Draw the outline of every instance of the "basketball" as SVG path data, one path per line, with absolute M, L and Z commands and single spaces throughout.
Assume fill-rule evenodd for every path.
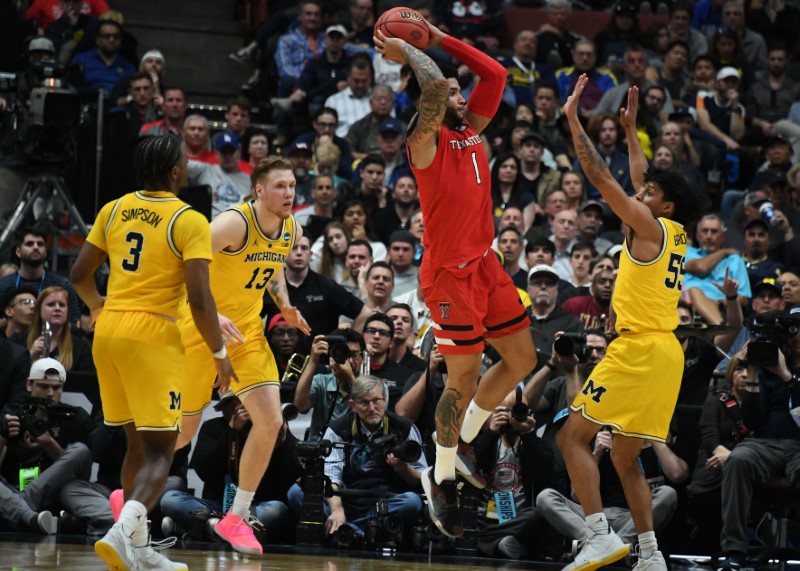
M 387 37 L 393 37 L 401 39 L 419 49 L 426 49 L 429 41 L 429 30 L 426 22 L 420 13 L 414 9 L 403 7 L 397 7 L 384 12 L 377 20 L 374 27 L 375 33 L 379 30 Z

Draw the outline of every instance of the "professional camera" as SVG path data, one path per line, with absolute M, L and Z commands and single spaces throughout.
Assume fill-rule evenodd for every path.
M 34 437 L 38 437 L 44 434 L 50 427 L 53 423 L 54 417 L 67 418 L 74 416 L 74 409 L 68 405 L 57 403 L 51 399 L 28 396 L 23 399 L 19 417 L 20 427 L 19 435 L 23 435 L 27 432 Z M 4 438 L 8 438 L 8 428 L 4 417 L 0 429 L 0 433 Z M 40 409 L 47 412 L 47 419 L 39 418 L 36 413 Z
M 748 344 L 747 353 L 747 361 L 754 366 L 767 368 L 774 367 L 778 364 L 778 351 L 783 350 L 785 355 L 790 354 L 789 341 L 795 337 L 800 331 L 800 314 L 793 314 L 787 315 L 781 311 L 770 311 L 754 317 L 748 324 L 748 328 L 755 339 Z
M 386 498 L 380 498 L 377 503 L 376 508 L 377 516 L 370 519 L 367 523 L 365 534 L 365 542 L 367 547 L 397 548 L 402 541 L 403 524 L 401 519 L 394 515 L 388 514 L 388 504 Z
M 516 399 L 515 404 L 511 407 L 507 407 L 506 411 L 510 413 L 511 417 L 518 422 L 525 422 L 530 415 L 531 412 L 526 403 L 522 402 L 522 388 L 518 386 L 516 389 Z M 510 423 L 503 426 L 500 432 L 502 434 L 515 431 L 514 430 Z
M 350 356 L 350 350 L 345 337 L 338 335 L 328 335 L 324 337 L 324 341 L 328 344 L 329 348 L 328 353 L 329 358 L 341 365 L 346 363 Z
M 392 454 L 402 461 L 409 463 L 417 461 L 420 457 L 422 453 L 422 447 L 418 442 L 407 440 L 400 443 L 400 437 L 396 434 L 389 434 L 372 439 L 368 445 L 368 452 L 375 462 L 379 464 L 383 464 L 387 455 Z
M 292 421 L 296 419 L 299 413 L 298 408 L 292 403 L 283 403 L 281 406 L 281 411 L 283 419 L 288 422 Z
M 584 363 L 591 357 L 592 351 L 586 344 L 586 335 L 582 333 L 565 333 L 555 340 L 553 346 L 556 353 L 563 357 L 576 357 L 579 362 Z
M 348 524 L 344 524 L 338 528 L 334 534 L 329 539 L 329 544 L 330 544 L 341 549 L 362 549 L 364 545 L 364 535 Z

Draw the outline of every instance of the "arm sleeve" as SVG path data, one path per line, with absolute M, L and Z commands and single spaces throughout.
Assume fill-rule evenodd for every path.
M 442 47 L 445 52 L 462 62 L 481 78 L 471 93 L 468 104 L 469 109 L 479 115 L 486 117 L 493 117 L 498 109 L 506 83 L 507 71 L 501 64 L 475 48 L 449 35 L 443 40 Z

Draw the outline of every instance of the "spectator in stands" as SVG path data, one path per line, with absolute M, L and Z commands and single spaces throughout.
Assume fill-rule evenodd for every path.
M 339 163 L 336 170 L 336 175 L 348 180 L 352 177 L 352 166 L 353 158 L 350 145 L 347 140 L 336 133 L 339 122 L 339 115 L 336 109 L 325 106 L 317 110 L 312 121 L 313 130 L 302 134 L 292 144 L 305 143 L 312 152 L 323 142 L 333 142 L 341 152 Z
M 508 151 L 499 154 L 495 157 L 490 176 L 491 186 L 491 196 L 494 208 L 494 214 L 496 222 L 501 217 L 505 209 L 510 206 L 520 209 L 524 212 L 528 210 L 527 219 L 532 221 L 535 213 L 535 203 L 534 196 L 525 190 L 523 186 L 524 177 L 520 174 L 521 166 L 520 158 L 514 152 Z M 538 134 L 538 153 L 540 158 L 543 147 L 542 137 Z M 535 151 L 531 150 L 526 156 L 533 155 Z
M 537 30 L 537 52 L 536 63 L 542 65 L 546 65 L 551 69 L 573 66 L 573 56 L 581 37 L 567 29 L 567 18 L 572 14 L 572 5 L 571 0 L 547 0 L 546 5 L 548 20 Z
M 161 51 L 157 49 L 151 49 L 142 56 L 139 66 L 138 71 L 147 73 L 151 78 L 153 85 L 153 102 L 158 108 L 162 107 L 164 100 L 162 93 L 163 89 L 163 79 L 165 68 L 165 60 Z M 111 93 L 111 100 L 118 105 L 124 105 L 128 100 L 130 77 L 124 77 L 118 81 Z
M 698 107 L 697 100 L 713 94 L 716 87 L 717 63 L 708 55 L 702 55 L 693 60 L 689 71 L 690 75 L 690 79 L 680 99 L 690 108 L 694 108 Z
M 681 94 L 685 92 L 689 82 L 689 76 L 687 68 L 688 58 L 688 45 L 683 40 L 672 40 L 666 49 L 664 56 L 664 62 L 657 73 L 650 74 L 652 68 L 648 70 L 648 79 L 656 83 L 668 92 L 672 100 L 673 107 L 678 108 L 684 107 L 684 103 L 681 99 Z
M 691 24 L 692 28 L 699 31 L 708 37 L 713 33 L 713 31 L 722 25 L 722 18 L 723 6 L 726 0 L 700 0 L 693 5 Z
M 60 63 L 65 64 L 70 61 L 79 38 L 94 36 L 98 22 L 97 18 L 81 11 L 84 5 L 80 0 L 62 0 L 53 5 L 60 8 L 60 15 L 46 25 L 40 25 L 44 30 L 44 35 L 53 42 L 57 59 Z
M 599 55 L 599 66 L 608 68 L 616 77 L 621 78 L 620 72 L 623 71 L 626 77 L 630 74 L 627 63 L 623 68 L 623 63 L 627 58 L 627 52 L 631 51 L 638 44 L 641 34 L 636 17 L 636 7 L 630 2 L 626 0 L 619 0 L 614 6 L 610 22 L 607 28 L 597 33 L 594 38 L 597 51 Z
M 546 65 L 537 65 L 535 61 L 537 53 L 537 37 L 533 30 L 521 30 L 516 36 L 513 43 L 513 58 L 500 61 L 508 70 L 508 82 L 504 98 L 513 94 L 512 106 L 523 104 L 533 108 L 535 88 L 540 80 L 553 80 L 553 73 Z
M 68 311 L 68 291 L 60 286 L 50 286 L 42 291 L 37 298 L 30 327 L 14 334 L 11 340 L 27 348 L 33 362 L 42 358 L 49 357 L 58 360 L 67 371 L 85 371 L 94 372 L 95 368 L 90 347 L 82 338 L 72 335 Z
M 372 0 L 350 0 L 349 12 L 350 16 L 349 21 L 345 23 L 347 41 L 359 46 L 369 47 L 373 47 L 373 30 L 372 25 L 374 17 L 374 8 Z
M 223 415 L 206 421 L 200 429 L 191 464 L 203 484 L 202 500 L 189 492 L 181 490 L 168 490 L 161 497 L 160 506 L 165 517 L 161 524 L 165 535 L 177 535 L 176 531 L 184 531 L 184 539 L 209 540 L 215 535 L 209 531 L 226 508 L 224 504 L 229 493 L 227 487 L 237 485 L 239 460 L 252 425 L 249 414 L 233 391 L 225 391 L 214 408 Z M 270 543 L 283 543 L 292 539 L 292 520 L 287 504 L 287 491 L 303 473 L 295 447 L 297 440 L 288 429 L 288 424 L 285 420 L 279 433 L 269 465 L 255 492 L 250 512 L 262 526 Z
M 629 195 L 633 195 L 634 191 L 628 167 L 628 156 L 618 148 L 620 131 L 617 116 L 610 113 L 596 111 L 589 120 L 587 127 L 587 133 L 596 147 L 599 153 L 607 163 L 611 174 Z M 586 181 L 587 197 L 592 200 L 602 200 L 600 193 L 588 179 Z M 576 160 L 573 166 L 573 170 L 585 177 L 580 161 Z M 604 98 L 615 91 L 613 90 L 607 93 Z
M 581 293 L 578 295 L 588 295 L 591 284 L 594 276 L 590 276 L 591 261 L 597 256 L 597 252 L 591 243 L 585 242 L 579 238 L 571 247 L 569 254 L 569 263 L 572 270 L 572 278 L 568 281 Z
M 359 295 L 363 296 L 363 300 L 371 313 L 378 312 L 383 312 L 391 305 L 392 297 L 394 290 L 394 273 L 389 263 L 385 261 L 376 261 L 370 266 L 365 275 L 364 289 L 360 289 Z
M 392 318 L 381 312 L 375 312 L 366 319 L 364 327 L 364 338 L 370 358 L 370 374 L 382 380 L 386 388 L 388 399 L 386 405 L 387 410 L 393 411 L 397 402 L 402 394 L 403 387 L 413 371 L 406 367 L 392 360 L 389 353 L 394 335 L 395 326 Z
M 67 7 L 65 4 L 77 4 L 81 12 L 91 17 L 96 18 L 109 11 L 110 7 L 105 0 L 67 0 L 66 2 L 58 0 L 34 0 L 28 7 L 25 16 L 25 18 L 34 20 L 36 24 L 40 29 L 44 29 L 62 16 Z
M 277 314 L 270 319 L 265 330 L 266 337 L 275 359 L 281 381 L 282 396 L 285 383 L 283 379 L 292 356 L 304 357 L 304 344 L 301 340 L 301 330 L 289 324 L 281 314 Z M 282 402 L 291 402 L 294 395 L 294 389 L 297 379 L 291 386 L 291 392 L 287 400 L 282 398 Z
M 757 284 L 767 279 L 777 280 L 784 270 L 783 264 L 770 256 L 770 233 L 769 224 L 761 219 L 753 219 L 748 222 L 744 229 L 743 258 L 752 289 Z
M 311 193 L 312 204 L 294 213 L 295 219 L 300 226 L 306 226 L 312 216 L 320 220 L 332 220 L 333 216 L 333 205 L 336 198 L 333 176 L 319 175 L 314 178 Z
M 733 30 L 725 28 L 721 28 L 711 38 L 708 55 L 712 57 L 719 67 L 732 67 L 736 69 L 740 72 L 741 82 L 740 89 L 742 93 L 746 93 L 755 80 L 753 69 L 749 65 L 747 61 L 737 33 Z
M 390 189 L 394 187 L 400 176 L 413 175 L 408 160 L 408 156 L 405 150 L 405 132 L 404 127 L 399 121 L 390 117 L 381 122 L 378 128 L 378 143 L 379 153 L 385 164 L 384 170 L 385 174 L 384 184 Z
M 541 237 L 546 238 L 552 233 L 551 228 L 556 214 L 567 207 L 567 194 L 561 189 L 555 188 L 546 193 L 544 200 L 543 211 L 543 215 L 539 216 L 534 220 L 534 224 L 526 231 L 525 237 L 528 242 L 533 241 Z
M 246 130 L 250 125 L 252 106 L 251 102 L 245 98 L 241 97 L 237 97 L 228 101 L 224 117 L 227 124 L 227 130 L 233 133 L 242 140 Z
M 313 183 L 313 178 L 311 175 L 311 171 L 313 155 L 312 144 L 297 140 L 289 146 L 286 153 L 287 158 L 291 159 L 294 164 L 294 168 L 293 172 L 296 182 L 295 193 L 294 208 L 299 208 L 303 207 L 311 202 L 310 194 Z
M 800 278 L 796 272 L 785 271 L 776 280 L 782 291 L 782 297 L 787 308 L 791 308 L 800 304 Z
M 34 398 L 51 399 L 64 414 L 38 407 L 34 409 L 35 414 L 48 427 L 40 433 L 21 422 L 32 413 L 21 400 L 6 404 L 0 412 L 3 418 L 3 432 L 0 438 L 0 458 L 4 458 L 0 467 L 0 522 L 12 528 L 24 529 L 49 535 L 56 533 L 58 521 L 46 507 L 60 507 L 73 514 L 90 515 L 92 531 L 106 531 L 113 523 L 110 507 L 106 501 L 103 513 L 87 514 L 84 506 L 70 502 L 70 497 L 62 492 L 74 480 L 89 480 L 93 458 L 86 444 L 91 424 L 88 414 L 82 408 L 60 403 L 67 375 L 64 366 L 55 359 L 44 358 L 33 363 L 27 376 L 27 395 Z
M 345 266 L 346 268 L 345 277 L 340 284 L 353 295 L 359 296 L 360 287 L 366 287 L 365 280 L 367 270 L 373 265 L 372 249 L 368 241 L 361 239 L 350 241 L 345 260 Z
M 4 299 L 17 287 L 28 287 L 35 291 L 38 296 L 47 288 L 53 286 L 58 286 L 68 291 L 69 303 L 69 322 L 75 322 L 80 314 L 80 306 L 78 298 L 68 279 L 61 276 L 54 272 L 47 272 L 44 267 L 48 257 L 47 242 L 49 235 L 43 228 L 27 227 L 20 232 L 15 248 L 15 255 L 20 261 L 19 269 L 0 278 L 0 299 Z
M 28 330 L 31 326 L 35 311 L 36 297 L 36 291 L 26 287 L 20 287 L 11 291 L 4 301 L 4 312 L 7 322 L 1 337 L 9 338 L 16 333 Z
M 378 210 L 386 207 L 390 192 L 385 183 L 385 162 L 381 155 L 371 154 L 364 158 L 359 164 L 357 175 L 360 179 L 354 191 L 350 193 L 351 197 L 362 200 L 367 216 L 371 219 Z
M 0 371 L 0 409 L 8 404 L 18 402 L 27 394 L 26 383 L 31 366 L 30 354 L 21 346 L 7 339 L 0 337 L 0 362 L 4 364 Z
M 672 41 L 679 40 L 685 41 L 689 48 L 689 56 L 690 60 L 694 60 L 698 56 L 706 54 L 708 50 L 708 43 L 704 34 L 698 30 L 691 27 L 692 16 L 693 8 L 691 3 L 687 0 L 678 0 L 671 5 L 669 13 L 669 27 Z
M 353 329 L 362 332 L 364 320 L 371 314 L 363 302 L 335 282 L 310 270 L 311 246 L 307 236 L 302 236 L 295 244 L 287 259 L 284 269 L 284 273 L 291 303 L 306 315 L 312 332 L 312 337 L 326 333 L 336 329 L 341 315 L 354 319 Z M 277 308 L 269 296 L 265 296 L 265 306 L 269 316 L 279 313 Z
M 800 84 L 787 76 L 789 57 L 788 51 L 785 46 L 773 45 L 768 51 L 767 75 L 753 84 L 747 92 L 745 102 L 750 125 L 747 135 L 747 140 L 750 144 L 763 145 L 775 136 L 780 135 L 793 144 L 795 155 L 800 155 L 800 126 L 788 119 L 790 106 L 800 97 Z
M 164 101 L 162 105 L 162 110 L 164 114 L 163 118 L 157 121 L 143 125 L 139 135 L 145 136 L 161 136 L 170 134 L 181 137 L 186 114 L 187 106 L 183 90 L 179 88 L 167 88 L 164 93 Z
M 409 230 L 412 212 L 418 207 L 418 190 L 415 178 L 410 173 L 399 176 L 392 188 L 391 195 L 392 200 L 390 204 L 376 212 L 372 220 L 377 230 L 377 234 L 381 241 L 388 244 L 391 236 L 396 230 Z
M 520 197 L 530 196 L 534 199 L 527 205 L 522 198 L 515 204 L 522 209 L 526 225 L 532 224 L 537 211 L 538 201 L 551 190 L 559 188 L 561 175 L 559 171 L 552 169 L 541 162 L 547 144 L 544 137 L 539 132 L 531 131 L 522 137 L 519 155 L 519 171 L 517 177 L 519 184 Z M 555 91 L 543 86 L 536 93 L 537 104 L 541 96 L 549 97 L 554 103 L 556 99 Z
M 547 149 L 553 157 L 548 163 L 554 162 L 559 169 L 568 169 L 571 163 L 567 155 L 567 151 L 563 141 L 559 125 L 559 121 L 561 117 L 557 84 L 551 80 L 542 80 L 537 86 L 534 100 L 537 129 L 543 135 Z
M 373 231 L 370 218 L 367 215 L 367 210 L 362 200 L 358 199 L 351 199 L 344 202 L 341 206 L 341 220 L 348 229 L 353 239 L 360 239 L 368 241 L 372 249 L 373 257 L 376 261 L 382 261 L 386 259 L 388 252 L 386 247 L 382 242 L 378 240 Z M 366 160 L 369 160 L 370 155 Z
M 795 336 L 790 340 L 786 349 L 779 349 L 777 365 L 773 367 L 760 367 L 748 362 L 747 378 L 741 403 L 742 421 L 747 428 L 753 431 L 751 436 L 743 439 L 731 452 L 722 471 L 722 486 L 721 490 L 722 520 L 721 547 L 726 557 L 718 565 L 718 569 L 731 570 L 740 568 L 748 548 L 747 526 L 754 486 L 766 482 L 770 477 L 785 474 L 794 485 L 800 474 L 800 429 L 789 412 L 800 399 L 800 385 L 797 373 L 792 373 L 800 364 L 800 336 Z M 748 352 L 747 347 L 739 353 L 739 358 L 748 361 Z
M 240 142 L 237 136 L 230 132 L 223 132 L 216 140 L 214 145 L 217 157 L 218 164 L 210 164 L 190 159 L 188 166 L 188 179 L 190 185 L 207 185 L 211 187 L 212 205 L 212 218 L 231 207 L 242 203 L 251 193 L 251 178 L 240 170 L 239 165 L 241 158 Z
M 800 9 L 791 3 L 781 0 L 770 2 L 765 2 L 760 7 L 752 6 L 748 12 L 749 27 L 754 31 L 762 35 L 765 39 L 769 38 L 771 42 L 779 42 L 786 46 L 793 46 L 797 37 L 797 23 L 800 19 Z
M 392 89 L 385 85 L 375 85 L 370 96 L 370 112 L 362 118 L 351 125 L 346 137 L 352 148 L 354 160 L 363 159 L 367 154 L 379 152 L 378 138 L 380 125 L 393 114 L 394 100 Z M 405 132 L 407 127 L 404 122 L 398 120 L 401 134 Z
M 405 230 L 397 230 L 390 235 L 388 243 L 388 259 L 393 272 L 393 290 L 388 297 L 401 296 L 416 290 L 419 284 L 418 270 L 412 265 L 416 248 L 416 240 L 412 234 Z
M 342 153 L 338 146 L 332 142 L 324 141 L 315 147 L 313 155 L 313 159 L 315 164 L 314 171 L 315 176 L 323 175 L 332 177 L 334 184 L 334 188 L 339 188 L 342 184 L 347 183 L 346 179 L 336 174 L 340 166 Z
M 575 316 L 565 311 L 558 303 L 558 294 L 559 276 L 551 266 L 542 264 L 532 266 L 529 275 L 528 292 L 532 302 L 531 309 L 531 328 L 533 332 L 534 340 L 537 347 L 551 347 L 555 338 L 555 334 L 560 331 L 571 332 L 581 332 L 582 328 L 580 320 Z
M 347 229 L 341 222 L 331 221 L 324 229 L 322 234 L 312 246 L 312 259 L 310 265 L 311 269 L 323 276 L 333 280 L 338 283 L 342 283 L 345 269 L 345 256 L 351 239 Z
M 386 315 L 394 321 L 395 329 L 389 352 L 389 359 L 405 367 L 413 372 L 420 372 L 426 370 L 426 363 L 412 352 L 412 348 L 416 332 L 413 309 L 408 304 L 395 302 L 386 310 Z
M 559 90 L 559 99 L 561 104 L 565 103 L 567 98 L 572 92 L 577 79 L 583 74 L 587 74 L 589 80 L 584 89 L 581 99 L 581 116 L 588 117 L 594 111 L 604 94 L 617 85 L 617 80 L 613 74 L 604 67 L 600 69 L 596 68 L 597 54 L 595 43 L 591 40 L 582 38 L 575 42 L 571 57 L 574 62 L 573 66 L 563 67 L 556 72 L 556 79 Z
M 517 288 L 527 290 L 527 271 L 520 266 L 520 260 L 523 249 L 523 240 L 521 231 L 515 226 L 511 225 L 507 225 L 498 231 L 497 242 L 498 251 L 503 255 L 503 268 L 509 275 Z
M 746 22 L 744 6 L 736 0 L 728 0 L 723 4 L 722 15 L 722 25 L 733 30 L 737 33 L 746 60 L 749 66 L 754 72 L 758 72 L 766 70 L 767 66 L 767 49 L 765 40 L 763 36 L 746 26 Z
M 138 136 L 141 129 L 144 124 L 151 123 L 158 119 L 157 109 L 154 101 L 155 95 L 153 83 L 151 76 L 145 72 L 136 72 L 130 78 L 128 100 L 124 107 L 127 117 L 130 130 L 130 138 L 134 139 Z
M 242 140 L 242 159 L 247 162 L 251 169 L 254 169 L 262 159 L 266 158 L 269 154 L 269 145 L 268 134 L 266 130 L 259 128 L 248 128 Z
M 551 225 L 552 235 L 548 238 L 555 244 L 555 259 L 553 263 L 553 267 L 560 278 L 565 280 L 570 281 L 572 277 L 572 269 L 570 265 L 570 251 L 575 242 L 577 242 L 577 213 L 573 210 L 564 209 L 556 214 Z
M 309 360 L 301 375 L 295 392 L 294 403 L 300 412 L 305 413 L 313 408 L 310 427 L 304 440 L 316 442 L 321 439 L 331 422 L 345 416 L 350 409 L 348 402 L 352 386 L 361 371 L 366 345 L 362 336 L 351 329 L 333 330 L 329 336 L 316 336 L 313 341 Z M 350 352 L 348 359 L 343 364 L 329 357 L 331 337 L 342 337 Z M 317 373 L 320 365 L 326 360 L 331 372 Z
M 336 110 L 338 114 L 338 125 L 336 129 L 336 136 L 345 137 L 353 124 L 367 115 L 370 111 L 370 98 L 374 80 L 374 71 L 368 55 L 364 54 L 358 54 L 349 62 L 346 84 L 346 88 L 328 97 L 325 101 L 325 107 L 330 107 Z
M 211 164 L 217 164 L 215 152 L 208 148 L 210 133 L 208 121 L 203 115 L 193 114 L 186 117 L 182 132 L 184 149 L 189 159 Z
M 721 247 L 725 239 L 726 226 L 717 214 L 707 214 L 698 221 L 696 236 L 696 246 L 688 246 L 685 264 L 686 274 L 684 284 L 694 307 L 706 323 L 717 325 L 723 321 L 719 306 L 723 296 L 713 282 L 721 284 L 727 275 L 739 284 L 738 297 L 740 303 L 745 304 L 751 296 L 751 289 L 744 262 L 735 249 Z
M 390 454 L 382 457 L 369 453 L 369 443 L 379 436 L 395 434 L 400 442 L 410 440 L 422 444 L 419 432 L 412 422 L 388 410 L 385 388 L 380 379 L 370 375 L 358 376 L 352 387 L 349 404 L 351 409 L 347 415 L 331 423 L 322 438 L 335 443 L 353 443 L 357 446 L 335 449 L 325 461 L 325 475 L 330 478 L 334 490 L 342 489 L 367 491 L 388 496 L 386 500 L 388 515 L 396 516 L 405 528 L 415 523 L 423 508 L 421 497 L 416 491 L 419 487 L 420 471 L 428 467 L 423 455 L 413 463 L 407 463 Z M 326 534 L 333 534 L 343 525 L 348 524 L 363 534 L 367 521 L 377 516 L 375 495 L 364 496 L 333 496 L 325 499 L 328 516 L 325 526 Z M 299 515 L 302 511 L 303 493 L 298 485 L 289 492 L 290 507 Z
M 324 49 L 324 37 L 320 28 L 322 20 L 322 4 L 316 0 L 303 0 L 298 8 L 298 15 L 299 25 L 292 28 L 283 35 L 279 37 L 275 57 L 275 64 L 279 75 L 279 79 L 276 95 L 279 98 L 289 97 L 294 89 L 304 67 L 309 60 L 322 53 Z M 276 115 L 278 135 L 273 142 L 277 147 L 287 143 L 290 132 L 289 116 L 285 113 L 281 112 Z
M 611 309 L 610 305 L 615 283 L 615 272 L 606 270 L 595 273 L 592 277 L 588 295 L 579 295 L 566 300 L 562 305 L 563 310 L 578 317 L 586 330 L 594 329 L 602 330 L 606 328 Z M 576 251 L 577 245 L 573 249 L 573 259 L 576 253 L 580 255 L 581 249 Z
M 726 385 L 723 390 L 706 396 L 699 421 L 702 440 L 693 475 L 687 489 L 687 519 L 692 528 L 690 534 L 697 553 L 710 554 L 719 552 L 720 536 L 722 528 L 721 511 L 721 490 L 723 470 L 735 446 L 751 433 L 742 420 L 741 404 L 746 384 L 749 380 L 747 362 L 734 355 L 729 362 L 725 374 Z
M 604 254 L 612 247 L 613 243 L 607 239 L 600 236 L 603 223 L 604 208 L 602 203 L 592 200 L 581 203 L 576 222 L 579 240 L 591 244 L 598 254 Z M 564 178 L 568 175 L 565 173 Z
M 565 194 L 567 199 L 566 208 L 579 211 L 586 199 L 585 179 L 582 175 L 571 170 L 562 171 L 561 188 Z M 544 205 L 544 195 L 540 199 L 540 204 Z
M 121 40 L 123 32 L 121 25 L 112 20 L 104 20 L 98 26 L 96 38 L 96 49 L 74 55 L 70 63 L 81 66 L 83 85 L 90 88 L 99 88 L 110 94 L 115 84 L 123 77 L 132 75 L 136 70 L 134 64 L 124 59 L 120 53 Z

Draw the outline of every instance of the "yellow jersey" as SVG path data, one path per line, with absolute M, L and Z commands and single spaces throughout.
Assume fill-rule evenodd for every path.
M 175 318 L 185 298 L 184 261 L 192 259 L 212 259 L 210 226 L 205 218 L 169 191 L 138 191 L 126 195 L 105 205 L 101 210 L 87 238 L 89 242 L 107 253 L 111 267 L 104 309 L 108 310 L 149 312 Z
M 260 318 L 265 289 L 272 278 L 280 272 L 295 242 L 296 236 L 296 222 L 292 215 L 284 220 L 281 230 L 276 239 L 272 239 L 264 235 L 258 223 L 254 209 L 254 205 L 252 201 L 229 209 L 243 216 L 247 227 L 244 245 L 237 251 L 224 251 L 214 252 L 210 275 L 211 289 L 217 304 L 217 311 L 240 326 Z
M 677 303 L 680 297 L 684 273 L 684 262 L 687 246 L 687 234 L 681 225 L 668 219 L 658 218 L 664 234 L 661 252 L 653 261 L 642 262 L 633 258 L 625 241 L 620 259 L 620 264 L 613 295 L 613 307 L 616 313 L 616 330 L 621 333 L 636 332 L 673 331 L 678 325 Z

